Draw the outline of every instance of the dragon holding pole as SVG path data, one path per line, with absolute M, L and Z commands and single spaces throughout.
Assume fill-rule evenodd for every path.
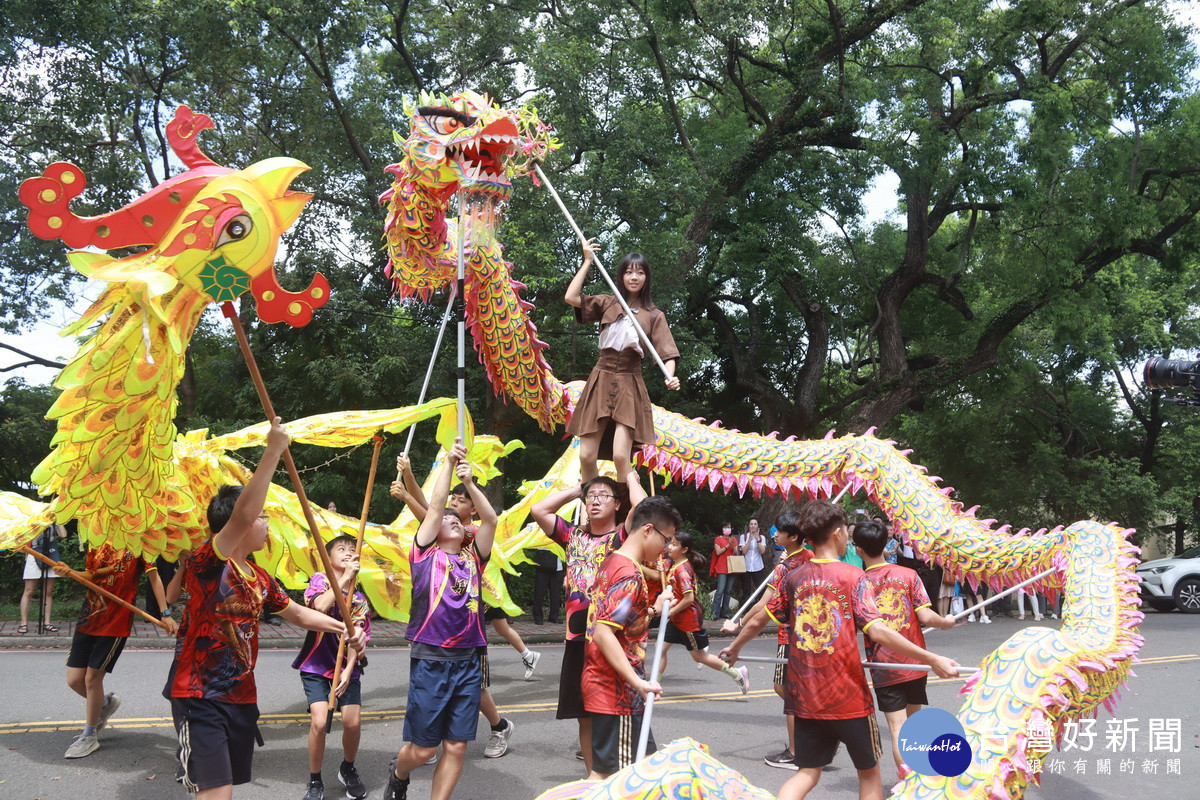
M 908 798 L 1016 798 L 1039 776 L 1033 761 L 1042 755 L 1029 746 L 1033 731 L 1062 731 L 1066 723 L 1114 704 L 1140 649 L 1136 550 L 1124 526 L 1085 521 L 1047 531 L 1014 530 L 966 510 L 892 442 L 867 433 L 807 441 L 736 432 L 654 408 L 656 441 L 639 452 L 641 464 L 703 489 L 787 497 L 830 497 L 843 486 L 862 492 L 892 519 L 894 526 L 925 560 L 941 565 L 951 578 L 1001 589 L 1049 570 L 1033 587 L 1053 597 L 1065 594 L 1062 630 L 1032 627 L 1015 634 L 982 662 L 982 670 L 965 683 L 959 717 L 974 755 L 967 771 L 956 777 L 909 775 L 892 796 Z M 581 385 L 565 385 L 554 376 L 535 328 L 496 236 L 501 209 L 513 190 L 512 183 L 558 144 L 532 108 L 507 109 L 472 91 L 450 96 L 424 95 L 407 109 L 411 119 L 400 162 L 388 168 L 395 180 L 382 199 L 387 205 L 386 239 L 390 274 L 399 295 L 425 298 L 454 279 L 457 232 L 449 202 L 460 190 L 466 199 L 465 291 L 468 320 L 479 355 L 494 385 L 549 431 L 567 419 Z

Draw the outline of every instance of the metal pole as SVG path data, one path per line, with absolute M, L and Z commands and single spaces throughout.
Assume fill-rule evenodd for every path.
M 465 233 L 467 217 L 463 192 L 460 188 L 458 193 L 459 219 L 457 238 L 457 289 L 455 301 L 458 309 L 458 348 L 457 373 L 458 391 L 457 395 L 458 437 L 459 441 L 466 445 L 464 438 L 465 392 L 465 296 L 464 292 L 465 274 Z
M 1010 588 L 996 594 L 989 598 L 974 605 L 951 617 L 951 619 L 958 620 L 964 618 L 974 612 L 1037 581 L 1045 578 L 1056 572 L 1056 568 L 1050 568 Z M 924 634 L 936 629 L 932 627 L 922 629 Z
M 864 661 L 860 663 L 865 668 L 881 668 L 901 671 L 928 672 L 932 669 L 929 665 L 913 664 L 902 664 L 883 662 L 872 662 Z M 758 663 L 787 664 L 787 658 L 759 656 L 739 656 L 737 660 Z M 959 675 L 970 675 L 979 672 L 981 668 L 961 667 L 955 667 Z
M 601 275 L 612 291 L 613 295 L 632 322 L 640 338 L 666 378 L 674 377 L 666 370 L 665 364 L 648 336 L 624 299 L 615 283 L 602 264 L 598 255 L 593 253 L 594 262 L 598 268 Z M 585 237 L 552 184 L 539 165 L 535 163 L 534 168 L 538 176 L 543 182 L 575 233 L 582 243 L 587 241 Z
M 671 606 L 671 590 L 668 584 L 663 591 L 665 598 L 660 619 L 658 636 L 649 679 L 651 683 L 657 682 L 659 677 L 659 666 L 664 646 L 665 634 Z M 649 692 L 645 699 L 645 707 L 638 742 L 635 761 L 640 761 L 645 757 L 648 745 L 655 694 Z
M 456 283 L 451 289 L 446 308 L 442 318 L 439 330 L 420 392 L 417 404 L 420 405 L 424 403 L 437 357 L 440 351 L 441 344 L 451 311 L 454 306 L 455 300 L 458 295 L 458 287 Z M 409 428 L 406 442 L 403 451 L 404 456 L 408 456 L 417 425 L 415 422 Z

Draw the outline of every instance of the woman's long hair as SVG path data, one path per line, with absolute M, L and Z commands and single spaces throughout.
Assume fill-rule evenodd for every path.
M 648 261 L 644 255 L 635 251 L 626 255 L 619 264 L 617 271 L 616 283 L 619 292 L 623 299 L 628 303 L 630 299 L 623 280 L 624 273 L 632 266 L 640 267 L 645 275 L 645 280 L 639 296 L 639 300 L 642 307 L 648 310 L 652 310 L 656 308 L 652 298 L 652 273 Z

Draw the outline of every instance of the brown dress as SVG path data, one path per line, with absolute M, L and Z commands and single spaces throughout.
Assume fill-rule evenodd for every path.
M 600 451 L 601 459 L 611 458 L 613 421 L 632 428 L 634 448 L 655 442 L 651 404 L 642 375 L 642 356 L 635 350 L 628 348 L 621 351 L 603 348 L 575 407 L 566 429 L 570 435 L 581 436 L 604 430 Z M 637 309 L 637 318 L 664 362 L 679 359 L 679 353 L 662 310 Z M 576 318 L 582 322 L 600 322 L 601 330 L 624 317 L 625 313 L 616 298 L 610 295 L 589 296 L 584 295 L 582 307 L 576 309 Z

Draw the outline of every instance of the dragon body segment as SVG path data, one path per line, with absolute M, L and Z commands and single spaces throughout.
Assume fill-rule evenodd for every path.
M 1023 796 L 1025 785 L 1038 779 L 1030 746 L 1030 730 L 1061 731 L 1063 723 L 1113 704 L 1140 648 L 1136 550 L 1122 525 L 1085 522 L 1034 533 L 998 527 L 949 499 L 952 489 L 940 486 L 891 442 L 870 434 L 803 442 L 731 430 L 654 408 L 655 442 L 638 452 L 640 463 L 700 489 L 786 497 L 831 497 L 844 486 L 862 492 L 892 519 L 896 528 L 925 560 L 939 564 L 952 576 L 975 585 L 983 581 L 998 590 L 1053 568 L 1052 573 L 1032 586 L 1052 597 L 1065 593 L 1063 630 L 1029 628 L 1013 636 L 983 662 L 982 669 L 964 688 L 965 700 L 958 714 L 975 755 L 968 770 L 954 779 L 910 774 L 893 796 L 911 798 L 1006 798 Z M 488 114 L 503 113 L 519 121 L 522 110 L 480 109 L 477 96 L 470 92 L 451 98 L 422 98 L 422 107 L 413 110 L 405 160 L 391 170 L 398 178 L 387 196 L 390 274 L 399 294 L 427 296 L 453 278 L 455 223 L 446 221 L 447 202 L 457 186 L 470 186 L 476 166 L 458 138 L 436 140 L 429 122 L 452 112 L 477 118 L 471 131 L 485 125 Z M 579 395 L 581 384 L 563 385 L 552 375 L 528 312 L 494 237 L 496 204 L 490 204 L 483 220 L 469 222 L 467 306 L 480 355 L 497 390 L 507 393 L 548 430 L 562 420 Z M 414 154 L 443 160 L 419 168 Z M 808 615 L 819 621 L 819 608 Z
M 292 158 L 271 158 L 238 170 L 218 165 L 202 153 L 196 139 L 201 130 L 212 127 L 211 119 L 182 106 L 167 128 L 168 142 L 187 169 L 122 208 L 97 217 L 78 217 L 68 206 L 87 186 L 81 169 L 60 161 L 22 184 L 19 198 L 28 207 L 30 230 L 44 239 L 60 238 L 71 247 L 109 250 L 145 245 L 141 251 L 118 259 L 94 249 L 69 252 L 69 263 L 86 276 L 109 284 L 100 297 L 63 335 L 81 333 L 100 323 L 54 383 L 63 390 L 48 416 L 58 421 L 51 452 L 32 473 L 41 493 L 52 497 L 52 514 L 58 523 L 77 518 L 81 535 L 94 544 L 105 542 L 147 557 L 187 550 L 206 529 L 192 491 L 174 459 L 176 388 L 184 373 L 186 348 L 206 307 L 253 291 L 263 321 L 303 325 L 328 298 L 328 283 L 318 274 L 306 292 L 291 293 L 279 286 L 272 267 L 279 240 L 312 196 L 287 189 L 293 179 L 308 167 Z

